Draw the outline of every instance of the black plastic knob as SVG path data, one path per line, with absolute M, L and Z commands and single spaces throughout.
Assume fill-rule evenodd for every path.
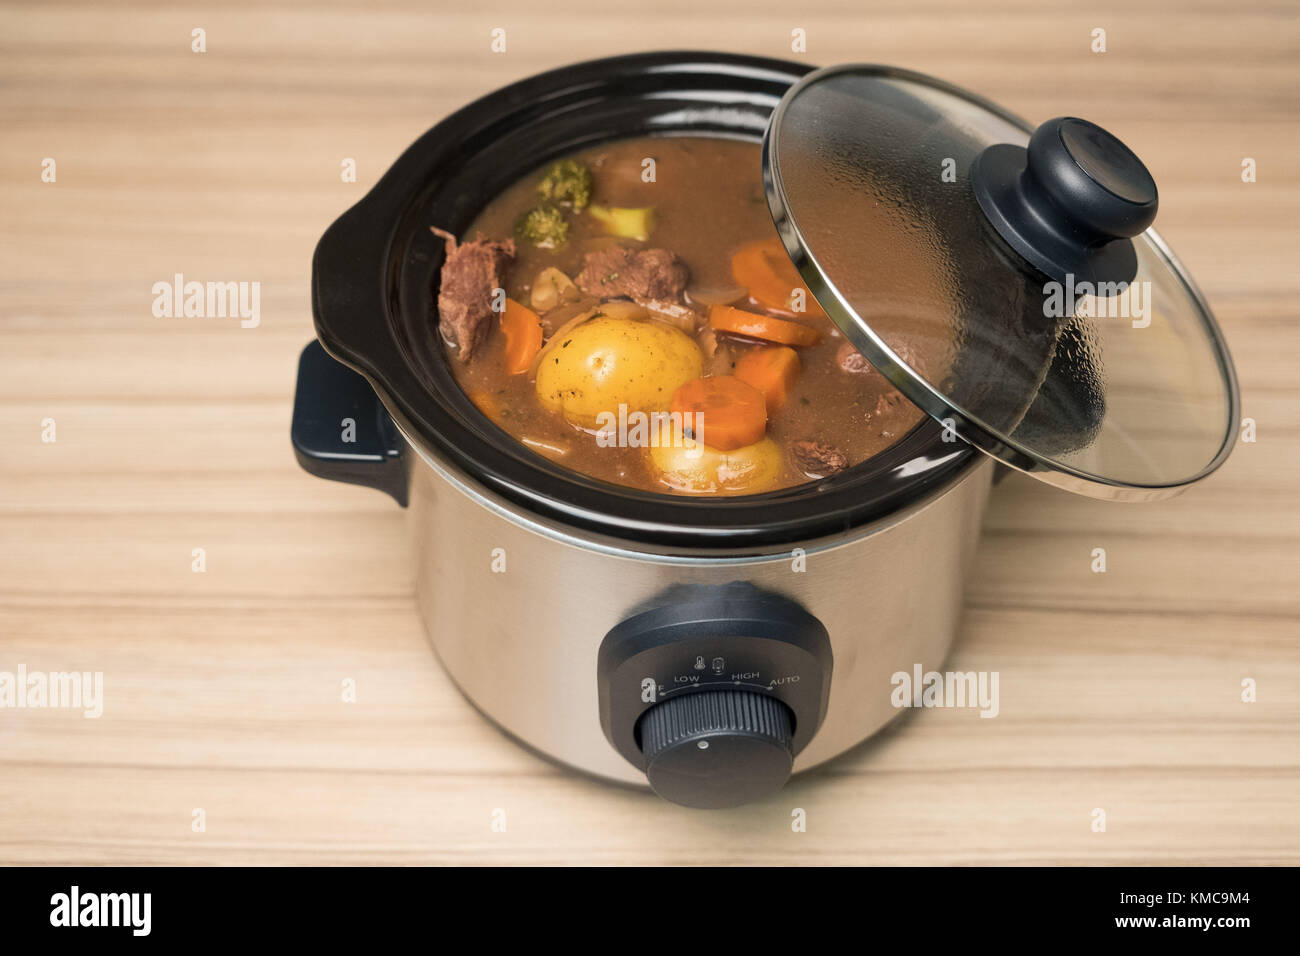
M 971 164 L 970 179 L 980 208 L 999 235 L 1026 261 L 1052 279 L 1097 282 L 1128 282 L 1136 275 L 1136 254 L 1130 240 L 1152 225 L 1159 205 L 1156 184 L 1141 160 L 1116 137 L 1091 122 L 1071 117 L 1061 117 L 1044 122 L 1032 135 L 1027 148 L 1001 143 L 985 148 Z
M 672 802 L 694 808 L 713 809 L 740 806 L 780 789 L 791 773 L 793 721 L 790 709 L 776 698 L 745 690 L 718 690 L 686 693 L 658 704 L 641 716 L 638 727 L 649 782 L 656 793 Z

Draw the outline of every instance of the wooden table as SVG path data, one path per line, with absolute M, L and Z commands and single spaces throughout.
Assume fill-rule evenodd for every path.
M 822 0 L 799 6 L 689 0 L 591 5 L 571 1 L 484 11 L 464 4 L 388 3 L 373 13 L 356 4 L 5 4 L 0 32 L 0 670 L 102 670 L 106 703 L 98 721 L 67 710 L 0 710 L 0 863 L 660 863 L 1300 863 L 1300 494 L 1296 223 L 1300 216 L 1296 6 L 1291 1 L 1100 3 L 1065 10 L 1029 0 L 990 3 Z M 460 697 L 433 659 L 416 614 L 400 511 L 379 494 L 309 478 L 294 464 L 287 437 L 296 355 L 312 335 L 307 277 L 315 239 L 417 135 L 458 105 L 516 78 L 573 60 L 637 49 L 699 47 L 788 56 L 792 28 L 806 29 L 809 62 L 873 60 L 909 66 L 978 90 L 1035 121 L 1074 112 L 1117 131 L 1150 165 L 1161 187 L 1160 226 L 1208 295 L 1227 331 L 1257 435 L 1212 479 L 1170 503 L 1128 507 L 1087 501 L 1015 477 L 995 492 L 953 667 L 1000 670 L 1003 713 L 994 721 L 942 709 L 917 714 L 766 802 L 731 813 L 694 813 L 568 773 L 506 740 Z M 261 282 L 261 321 L 154 318 L 152 284 L 180 272 L 189 278 Z M 1108 549 L 1108 573 L 1091 573 L 1092 548 Z M 489 52 L 492 28 L 506 28 L 507 53 Z M 1090 52 L 1093 27 L 1107 30 L 1107 53 Z M 1242 183 L 1242 158 L 1257 160 L 1258 182 Z M 340 702 L 342 680 L 357 681 L 357 703 Z M 1257 681 L 1258 702 L 1241 702 L 1242 679 Z M 807 833 L 791 832 L 794 807 L 808 812 Z M 340 181 L 344 159 L 356 159 L 357 183 Z M 1107 811 L 1107 832 L 1092 832 L 1093 808 Z M 193 29 L 206 30 L 206 53 L 191 52 Z M 41 181 L 44 158 L 55 159 L 56 182 Z M 205 549 L 206 572 L 192 572 L 194 548 Z M 506 832 L 491 828 L 495 808 L 507 810 Z

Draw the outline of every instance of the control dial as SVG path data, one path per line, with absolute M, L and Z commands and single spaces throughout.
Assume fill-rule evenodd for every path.
M 686 693 L 668 699 L 644 712 L 636 726 L 651 787 L 663 798 L 688 807 L 710 809 L 736 807 L 778 790 L 790 775 L 793 759 L 793 717 L 790 709 L 775 697 L 749 691 L 728 689 Z

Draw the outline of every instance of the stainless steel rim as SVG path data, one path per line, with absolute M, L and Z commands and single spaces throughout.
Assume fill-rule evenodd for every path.
M 561 523 L 545 519 L 521 509 L 485 488 L 471 476 L 440 459 L 413 440 L 411 436 L 398 426 L 407 445 L 423 463 L 457 491 L 491 512 L 526 530 L 569 546 L 628 560 L 653 562 L 670 565 L 735 567 L 790 560 L 793 547 L 811 555 L 848 546 L 903 522 L 973 477 L 981 464 L 988 466 L 991 462 L 975 462 L 956 480 L 950 482 L 875 521 L 856 526 L 841 534 L 802 541 L 783 548 L 738 549 L 734 552 L 702 551 L 694 553 L 642 544 L 634 549 L 621 539 L 583 533 Z

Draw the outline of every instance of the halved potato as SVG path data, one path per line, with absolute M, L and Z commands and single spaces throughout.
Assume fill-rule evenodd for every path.
M 696 442 L 683 434 L 680 420 L 666 416 L 656 421 L 648 457 L 652 472 L 662 481 L 677 492 L 692 494 L 734 495 L 762 493 L 775 487 L 781 476 L 782 458 L 779 446 L 768 436 L 752 444 L 728 451 L 721 451 Z
M 698 345 L 690 336 L 668 325 L 635 317 L 647 315 L 644 309 L 629 303 L 608 303 L 594 309 L 589 319 L 567 325 L 553 336 L 537 364 L 536 388 L 540 404 L 580 427 L 596 429 L 600 413 L 618 415 L 620 404 L 629 412 L 666 409 L 677 387 L 702 375 L 703 359 Z

